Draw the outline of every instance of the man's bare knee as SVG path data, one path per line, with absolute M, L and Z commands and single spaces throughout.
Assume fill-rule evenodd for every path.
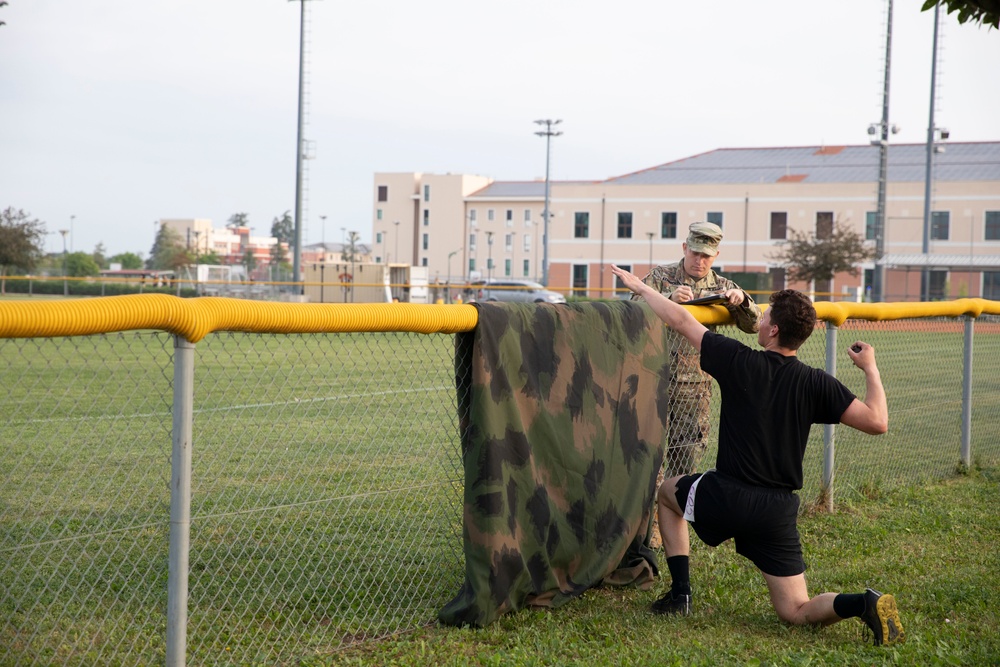
M 678 504 L 676 498 L 676 483 L 679 477 L 672 477 L 664 480 L 657 489 L 657 504 L 668 508 L 679 515 L 683 513 Z

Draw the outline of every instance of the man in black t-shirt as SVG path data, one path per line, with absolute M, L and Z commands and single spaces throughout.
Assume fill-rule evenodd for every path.
M 671 590 L 651 605 L 655 613 L 687 615 L 690 611 L 689 538 L 685 520 L 690 523 L 701 540 L 712 547 L 733 538 L 737 552 L 754 562 L 766 581 L 773 606 L 781 620 L 795 625 L 826 625 L 857 616 L 873 631 L 875 645 L 901 642 L 905 637 L 894 598 L 871 589 L 858 594 L 825 593 L 809 598 L 804 574 L 805 568 L 797 526 L 799 499 L 794 492 L 802 486 L 802 459 L 812 423 L 840 423 L 876 436 L 888 429 L 887 402 L 871 345 L 856 340 L 847 354 L 866 377 L 865 400 L 860 400 L 828 373 L 801 363 L 795 353 L 816 326 L 816 312 L 808 297 L 792 289 L 773 293 L 758 332 L 759 351 L 708 330 L 683 307 L 667 299 L 631 273 L 612 265 L 612 271 L 630 290 L 642 296 L 663 321 L 701 352 L 701 367 L 719 383 L 722 400 L 716 469 L 703 474 L 677 476 L 663 481 L 657 492 L 658 524 L 672 579 Z

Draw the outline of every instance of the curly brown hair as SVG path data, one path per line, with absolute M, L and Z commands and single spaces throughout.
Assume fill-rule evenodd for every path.
M 786 289 L 771 293 L 769 300 L 770 323 L 778 327 L 778 344 L 787 349 L 796 350 L 808 339 L 815 327 L 817 318 L 815 309 L 810 299 L 804 294 L 796 290 Z

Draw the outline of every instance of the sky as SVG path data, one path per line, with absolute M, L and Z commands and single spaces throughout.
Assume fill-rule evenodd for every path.
M 868 127 L 882 118 L 886 0 L 680 2 L 676 0 L 423 0 L 307 1 L 306 120 L 303 133 L 311 148 L 303 213 L 303 243 L 338 242 L 350 230 L 371 242 L 375 172 L 469 173 L 504 180 L 533 180 L 545 174 L 545 140 L 535 135 L 537 119 L 561 119 L 562 135 L 551 139 L 551 180 L 601 180 L 720 148 L 866 144 Z M 10 0 L 0 13 L 0 130 L 0 208 L 21 209 L 46 224 L 46 251 L 62 252 L 64 228 L 69 251 L 135 252 L 147 258 L 160 218 L 209 218 L 219 228 L 235 213 L 247 213 L 254 235 L 268 235 L 273 219 L 295 208 L 300 6 L 296 0 Z M 1000 141 L 1000 31 L 959 23 L 941 12 L 934 125 L 948 129 L 952 141 Z M 923 0 L 895 0 L 893 9 L 889 120 L 901 128 L 892 143 L 925 143 L 930 109 L 934 13 L 919 11 Z

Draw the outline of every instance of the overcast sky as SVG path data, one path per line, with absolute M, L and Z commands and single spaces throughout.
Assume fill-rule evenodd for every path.
M 374 172 L 473 173 L 504 180 L 530 180 L 545 175 L 545 140 L 535 136 L 535 118 L 562 119 L 563 135 L 552 140 L 551 179 L 603 179 L 723 147 L 865 144 L 868 125 L 881 119 L 886 7 L 885 0 L 680 2 L 676 0 L 424 0 L 309 0 L 308 119 L 304 136 L 314 142 L 305 215 L 304 242 L 340 241 L 345 228 L 370 241 Z M 274 218 L 294 209 L 300 4 L 283 0 L 10 0 L 0 14 L 0 134 L 0 206 L 24 210 L 47 224 L 47 251 L 63 250 L 58 230 L 72 227 L 71 249 L 89 251 L 102 242 L 108 254 L 129 251 L 149 256 L 156 220 L 167 217 L 210 218 L 219 227 L 235 212 L 247 212 L 255 234 L 266 235 Z M 1000 32 L 965 25 L 942 13 L 936 125 L 950 129 L 952 141 L 1000 141 Z M 924 143 L 928 122 L 933 14 L 919 11 L 923 0 L 897 0 L 894 4 L 890 119 L 902 128 L 892 142 Z

